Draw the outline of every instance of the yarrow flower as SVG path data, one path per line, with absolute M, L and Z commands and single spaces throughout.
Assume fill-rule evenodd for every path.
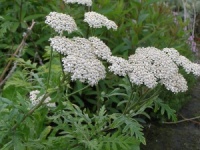
M 45 23 L 52 27 L 55 31 L 61 34 L 64 32 L 62 31 L 68 31 L 66 32 L 70 33 L 74 31 L 77 30 L 77 26 L 74 20 L 71 16 L 61 13 L 54 12 L 50 12 L 50 14 L 46 16 L 46 18 Z
M 55 36 L 54 38 L 50 38 L 50 45 L 53 49 L 53 50 L 58 52 L 64 55 L 79 55 L 80 57 L 89 58 L 96 58 L 96 57 L 93 51 L 94 48 L 92 46 L 90 41 L 84 38 L 76 37 L 75 37 L 71 39 L 65 37 Z
M 49 39 L 50 43 L 50 45 L 53 49 L 53 50 L 58 52 L 64 55 L 69 55 L 67 54 L 73 53 L 75 45 L 75 41 L 74 43 L 71 39 L 64 37 L 56 36 L 54 37 Z
M 114 73 L 116 75 L 123 76 L 128 75 L 126 74 L 132 70 L 131 66 L 128 62 L 128 61 L 120 57 L 119 57 L 112 56 L 108 58 L 108 62 L 112 64 L 112 65 L 108 67 L 110 71 Z
M 66 4 L 70 3 L 74 4 L 72 3 L 76 3 L 88 6 L 92 6 L 92 0 L 63 0 Z
M 131 55 L 128 60 L 131 65 L 132 69 L 128 74 L 129 77 L 131 82 L 137 85 L 141 85 L 143 84 L 147 86 L 149 88 L 153 88 L 158 84 L 157 79 L 154 75 L 153 73 L 148 70 L 147 65 L 150 65 L 148 64 L 149 63 L 145 64 L 145 56 L 143 57 L 139 57 L 136 55 Z
M 162 51 L 167 54 L 167 56 L 171 58 L 175 63 L 180 56 L 179 52 L 175 49 L 173 48 L 164 48 Z
M 186 72 L 186 73 L 190 74 L 188 73 L 193 73 L 194 75 L 199 76 L 200 74 L 200 65 L 195 63 L 192 63 L 189 59 L 184 56 L 181 56 L 177 50 L 173 48 L 164 48 L 163 51 L 164 52 L 179 66 L 182 66 Z
M 71 55 L 75 54 L 79 56 L 79 57 L 92 59 L 96 59 L 96 57 L 93 51 L 94 51 L 91 42 L 87 39 L 78 37 L 74 37 L 72 40 L 75 42 L 74 51 L 75 52 L 71 53 Z
M 33 106 L 37 105 L 42 99 L 44 96 L 44 95 L 39 96 L 40 92 L 41 91 L 35 90 L 30 92 L 30 97 L 29 97 L 31 102 Z M 47 103 L 47 106 L 50 107 L 56 107 L 55 103 L 50 103 L 51 99 L 52 98 L 48 97 L 44 100 L 44 103 Z
M 130 80 L 133 84 L 139 85 L 143 84 L 150 88 L 154 88 L 158 83 L 162 84 L 169 90 L 175 93 L 179 92 L 183 92 L 187 90 L 187 83 L 183 76 L 178 72 L 179 70 L 178 66 L 182 66 L 186 71 L 188 73 L 192 73 L 198 76 L 200 75 L 200 65 L 193 63 L 185 57 L 180 55 L 178 51 L 173 48 L 164 48 L 162 51 L 158 49 L 153 47 L 141 48 L 136 49 L 135 55 L 130 55 L 128 61 L 120 57 L 113 56 L 109 47 L 102 41 L 96 37 L 91 37 L 88 39 L 80 37 L 75 37 L 70 39 L 65 37 L 60 36 L 56 36 L 50 39 L 50 45 L 54 50 L 66 56 L 62 59 L 64 71 L 71 74 L 71 81 L 78 80 L 82 82 L 86 82 L 92 86 L 97 84 L 100 80 L 105 78 L 106 74 L 105 68 L 101 61 L 96 58 L 99 58 L 107 61 L 111 65 L 107 68 L 116 75 L 123 76 L 128 75 Z M 77 26 L 74 20 L 71 16 L 60 13 L 55 12 L 51 12 L 46 18 L 45 22 L 53 28 L 55 29 L 55 31 L 61 34 L 65 31 L 69 33 L 77 30 Z M 95 12 L 88 12 L 84 14 L 84 22 L 88 23 L 90 27 L 97 28 L 106 27 L 107 29 L 111 29 L 117 30 L 117 25 L 106 17 L 102 15 Z M 30 93 L 30 99 L 33 105 L 37 105 L 44 95 L 38 97 L 39 91 L 35 90 Z M 69 3 L 76 3 L 91 6 L 93 2 L 90 0 L 63 0 L 64 2 Z M 49 97 L 45 99 L 45 103 L 48 103 L 51 99 Z
M 188 59 L 184 56 L 180 56 L 178 60 L 176 62 L 178 65 L 183 67 L 188 74 L 191 73 L 192 73 L 197 76 L 199 76 L 200 74 L 200 65 L 198 64 L 193 63 Z
M 157 80 L 153 74 L 149 72 L 143 67 L 138 65 L 139 66 L 134 66 L 133 70 L 129 73 L 128 74 L 129 78 L 131 83 L 133 83 L 137 85 L 141 85 L 143 84 L 147 86 L 149 88 L 153 88 L 158 84 Z
M 187 85 L 187 81 L 185 79 L 181 74 L 177 73 L 178 74 L 175 74 L 170 78 L 161 79 L 160 82 L 160 83 L 165 85 L 166 89 L 167 89 L 175 93 L 182 92 L 183 92 L 187 91 L 188 87 Z
M 164 53 L 160 50 L 156 48 L 152 47 L 149 47 L 145 48 L 137 48 L 135 54 L 136 55 L 132 61 L 132 59 L 131 55 L 129 58 L 129 63 L 133 64 L 139 64 L 144 66 L 149 72 L 153 73 L 155 77 L 159 79 L 163 78 L 167 78 L 174 74 L 178 72 L 178 68 L 176 64 L 173 62 L 171 58 L 170 58 Z
M 136 49 L 136 53 L 135 54 L 130 56 L 129 58 L 129 62 L 132 66 L 133 68 L 132 72 L 129 73 L 130 81 L 138 85 L 143 84 L 150 88 L 154 88 L 158 83 L 164 84 L 167 89 L 172 91 L 173 92 L 177 93 L 178 92 L 182 92 L 187 90 L 187 84 L 185 80 L 182 76 L 182 75 L 178 73 L 178 67 L 168 55 L 164 52 L 160 50 L 153 47 L 149 47 L 145 48 L 140 48 Z M 179 79 L 178 77 L 180 77 L 180 81 Z
M 107 60 L 112 54 L 110 48 L 102 41 L 98 38 L 96 37 L 90 37 L 89 40 L 91 43 L 94 49 L 93 52 L 96 56 L 104 60 Z
M 90 27 L 94 28 L 98 28 L 107 27 L 105 28 L 110 29 L 112 28 L 113 30 L 117 30 L 118 27 L 115 22 L 110 20 L 106 17 L 98 13 L 94 12 L 86 12 L 84 15 L 84 22 L 87 22 L 88 23 Z
M 90 85 L 93 86 L 97 84 L 99 80 L 104 79 L 106 75 L 106 73 L 104 65 L 97 59 L 88 59 L 80 57 L 77 55 L 70 55 L 66 57 L 65 56 L 62 60 L 65 73 L 66 72 L 71 73 L 71 77 L 72 81 L 77 80 L 77 79 L 81 81 L 82 82 L 86 82 Z

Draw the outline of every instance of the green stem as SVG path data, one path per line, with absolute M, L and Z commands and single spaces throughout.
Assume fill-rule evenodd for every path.
M 154 90 L 150 89 L 149 89 L 143 93 L 142 94 L 138 99 L 134 100 L 136 97 L 137 99 L 137 95 L 134 98 L 133 95 L 134 91 L 131 81 L 130 83 L 130 79 L 129 81 L 131 88 L 132 93 L 131 94 L 129 98 L 129 100 L 126 104 L 126 106 L 123 113 L 124 114 L 128 113 L 130 110 L 134 110 L 135 111 L 143 105 L 147 101 L 157 96 L 160 90 L 160 88 L 158 88 L 149 98 L 145 98 Z M 139 92 L 140 88 L 141 87 L 137 88 L 136 93 L 136 94 Z M 140 106 L 138 107 L 134 109 L 134 107 L 137 107 L 135 106 Z M 132 100 L 133 102 L 133 103 L 131 102 Z
M 83 88 L 76 91 L 72 93 L 67 95 L 67 97 L 71 96 L 85 89 L 89 87 L 91 85 L 88 85 Z
M 86 38 L 88 38 L 90 34 L 90 27 L 88 25 L 86 32 Z M 91 7 L 87 7 L 86 10 L 88 12 L 89 12 L 93 9 Z
M 136 98 L 133 97 L 134 93 L 133 85 L 130 81 L 130 78 L 127 76 L 130 86 L 131 90 L 131 94 L 130 95 L 127 103 L 126 104 L 125 108 L 123 112 L 123 114 L 127 113 L 127 110 L 131 103 L 131 100 Z
M 39 108 L 43 103 L 45 100 L 45 99 L 50 95 L 46 93 L 38 104 L 34 107 L 26 114 L 25 114 L 21 120 L 22 121 L 20 121 L 14 125 L 11 129 L 11 131 L 17 130 L 16 129 L 20 124 L 24 122 L 26 118 L 33 114 L 35 110 Z
M 151 89 L 147 91 L 144 96 L 137 101 L 137 102 L 132 104 L 129 108 L 127 112 L 131 110 L 136 111 L 137 111 L 138 108 L 140 108 L 148 101 L 154 98 L 155 97 L 157 97 L 160 90 L 161 89 L 159 89 L 152 94 L 149 98 L 144 98 L 153 90 Z M 138 106 L 137 109 L 135 109 L 133 108 L 135 107 Z
M 100 107 L 101 97 L 99 87 L 100 86 L 96 85 L 97 95 L 97 113 L 100 109 Z
M 130 106 L 133 95 L 134 91 L 132 91 L 127 103 L 126 104 L 125 108 L 123 112 L 123 114 L 126 114 L 129 106 Z
M 63 68 L 62 61 L 62 55 L 60 54 L 59 53 L 61 67 L 62 69 L 63 77 L 65 77 L 64 66 Z
M 49 64 L 50 62 L 49 67 L 49 71 L 47 81 L 47 90 L 49 88 L 50 84 L 49 85 L 50 79 L 51 69 L 53 56 L 53 49 L 51 48 L 50 60 Z

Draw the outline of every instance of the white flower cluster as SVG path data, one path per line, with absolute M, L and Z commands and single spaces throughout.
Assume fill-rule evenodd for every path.
M 105 68 L 102 64 L 97 58 L 97 56 L 101 57 L 103 59 L 111 55 L 110 49 L 101 41 L 94 37 L 89 40 L 84 38 L 76 37 L 70 39 L 63 37 L 56 36 L 56 37 L 50 39 L 50 44 L 54 50 L 62 54 L 67 55 L 67 57 L 63 58 L 63 63 L 64 71 L 72 74 L 71 78 L 72 80 L 76 80 L 78 79 L 82 82 L 86 82 L 90 84 L 92 86 L 96 84 L 97 84 L 100 79 L 104 79 L 105 77 L 106 71 L 105 73 Z M 102 53 L 100 48 L 104 48 L 103 52 Z
M 42 95 L 38 97 L 38 96 L 40 93 L 40 91 L 36 90 L 30 92 L 30 97 L 29 97 L 31 102 L 33 106 L 37 105 L 42 99 L 44 96 L 45 95 Z M 50 107 L 56 107 L 55 103 L 48 103 L 52 100 L 51 99 L 50 97 L 47 97 L 44 102 L 45 103 L 47 103 L 47 106 Z
M 178 51 L 176 49 L 172 48 L 164 48 L 162 51 L 168 55 L 168 57 L 169 57 L 175 62 L 176 62 L 180 55 Z
M 96 37 L 90 37 L 89 40 L 91 43 L 94 49 L 93 53 L 98 57 L 104 60 L 107 60 L 112 54 L 110 48 L 102 41 L 98 38 Z
M 60 36 L 56 36 L 50 39 L 50 46 L 56 51 L 66 56 L 62 59 L 64 71 L 71 74 L 71 80 L 79 80 L 82 82 L 86 82 L 92 86 L 98 83 L 98 81 L 105 78 L 106 74 L 105 67 L 99 59 L 104 60 L 111 64 L 108 69 L 116 75 L 123 76 L 128 75 L 131 82 L 137 85 L 143 84 L 150 88 L 154 88 L 158 83 L 162 84 L 169 90 L 175 93 L 179 92 L 183 92 L 187 90 L 187 83 L 183 76 L 179 74 L 179 70 L 178 66 L 181 66 L 185 69 L 187 73 L 192 73 L 198 76 L 200 75 L 200 65 L 193 63 L 185 57 L 180 55 L 176 49 L 170 48 L 165 48 L 162 50 L 157 49 L 153 47 L 141 48 L 136 49 L 135 54 L 130 56 L 128 60 L 118 57 L 113 56 L 109 47 L 102 41 L 96 37 L 89 37 L 88 39 L 80 37 L 75 37 L 70 39 L 65 37 Z M 62 35 L 63 31 L 70 33 L 77 30 L 77 26 L 74 20 L 71 16 L 64 14 L 55 12 L 51 12 L 46 18 L 45 23 L 51 26 L 57 32 Z M 90 27 L 95 28 L 100 28 L 105 27 L 109 29 L 117 30 L 118 27 L 115 22 L 110 20 L 105 16 L 95 12 L 91 11 L 84 14 L 84 22 L 88 23 Z M 62 0 L 66 3 L 76 3 L 88 6 L 92 6 L 92 0 Z M 30 98 L 34 105 L 38 103 L 42 99 L 43 95 L 37 98 L 37 94 L 39 94 L 39 91 L 32 91 Z M 49 101 L 48 97 L 45 101 Z
M 191 73 L 192 73 L 197 76 L 199 76 L 200 74 L 200 65 L 195 63 L 192 63 L 189 59 L 184 56 L 181 56 L 178 52 L 178 51 L 173 48 L 164 48 L 163 51 L 164 52 L 179 66 L 182 66 L 188 74 Z
M 183 92 L 187 90 L 187 85 L 186 81 L 181 74 L 178 73 L 178 65 L 183 67 L 187 72 L 191 72 L 196 75 L 200 75 L 200 66 L 197 64 L 191 63 L 188 59 L 183 56 L 180 56 L 178 52 L 174 49 L 165 48 L 162 51 L 153 47 L 141 48 L 136 49 L 135 54 L 130 56 L 128 60 L 118 57 L 112 56 L 110 49 L 101 40 L 96 37 L 91 37 L 88 39 L 77 37 L 70 39 L 63 37 L 56 36 L 56 37 L 50 39 L 53 49 L 67 56 L 63 60 L 64 71 L 70 73 L 71 73 L 71 80 L 79 80 L 82 82 L 86 82 L 92 86 L 98 83 L 98 81 L 105 78 L 106 74 L 105 68 L 102 63 L 102 62 L 97 59 L 97 57 L 107 61 L 111 64 L 108 69 L 116 75 L 123 76 L 128 75 L 131 82 L 137 85 L 143 84 L 150 88 L 154 88 L 158 83 L 164 84 L 167 89 L 175 93 L 179 92 Z
M 130 56 L 129 58 L 129 62 L 132 66 L 133 67 L 133 71 L 129 73 L 130 80 L 134 83 L 140 85 L 140 84 L 144 84 L 148 87 L 150 88 L 154 88 L 158 83 L 164 84 L 167 89 L 170 90 L 175 93 L 180 92 L 186 91 L 187 89 L 187 84 L 185 80 L 182 76 L 182 75 L 178 73 L 178 67 L 168 55 L 164 52 L 160 50 L 153 47 L 148 47 L 146 48 L 139 48 L 137 49 L 135 54 Z
M 158 84 L 157 81 L 157 80 L 154 75 L 149 72 L 143 67 L 139 65 L 137 67 L 137 65 L 133 67 L 133 69 L 128 75 L 131 82 L 132 83 L 137 84 L 135 85 L 140 85 L 144 84 L 145 85 L 149 88 L 153 88 Z
M 92 0 L 63 0 L 66 4 L 70 3 L 74 4 L 72 3 L 76 3 L 88 6 L 92 6 Z
M 110 20 L 106 17 L 105 16 L 95 12 L 86 12 L 84 15 L 84 22 L 87 22 L 88 23 L 90 27 L 94 28 L 98 28 L 107 27 L 105 28 L 110 29 L 112 28 L 113 30 L 117 30 L 118 27 L 115 22 Z
M 187 85 L 187 81 L 185 79 L 181 74 L 177 73 L 178 74 L 174 74 L 172 77 L 163 79 L 160 80 L 160 83 L 165 85 L 166 89 L 167 89 L 175 93 L 182 92 L 183 92 L 187 91 L 188 87 Z
M 74 51 L 72 54 L 72 55 L 75 54 L 79 56 L 79 57 L 91 59 L 96 59 L 96 57 L 94 53 L 93 52 L 93 48 L 90 41 L 87 39 L 78 37 L 74 37 L 72 40 L 75 42 Z
M 108 58 L 108 62 L 112 64 L 112 65 L 108 67 L 110 71 L 114 73 L 116 75 L 123 76 L 128 75 L 126 74 L 132 70 L 132 68 L 128 61 L 120 57 L 119 57 L 112 56 Z
M 102 60 L 106 60 L 111 57 L 111 52 L 109 48 L 105 43 L 96 37 L 91 37 L 88 39 L 77 37 L 71 39 L 64 37 L 60 36 L 56 36 L 49 39 L 50 45 L 54 50 L 66 56 L 62 59 L 63 63 L 64 71 L 72 74 L 71 79 L 74 80 L 79 80 L 82 82 L 86 82 L 92 86 L 98 83 L 99 79 L 104 79 L 106 75 L 105 67 L 103 66 L 102 62 L 96 58 L 101 58 Z M 64 30 L 70 33 L 77 30 L 77 26 L 74 20 L 71 16 L 60 13 L 55 12 L 51 12 L 46 18 L 45 23 L 49 25 L 54 28 L 56 32 L 60 33 L 61 36 Z M 112 29 L 116 30 L 117 26 L 114 22 L 108 19 L 104 16 L 100 14 L 93 12 L 85 13 L 85 17 L 84 21 L 88 23 L 92 27 L 96 28 L 100 28 L 104 26 L 108 29 L 112 28 Z M 76 3 L 88 6 L 92 6 L 92 0 L 62 0 L 66 3 Z
M 65 37 L 55 36 L 54 38 L 50 38 L 50 45 L 53 49 L 53 50 L 58 52 L 64 55 L 79 55 L 80 57 L 89 58 L 96 58 L 95 54 L 93 54 L 93 48 L 89 40 L 85 39 L 86 38 L 75 37 L 71 39 Z
M 66 72 L 68 72 L 72 74 L 71 77 L 72 81 L 77 79 L 81 81 L 82 82 L 87 82 L 88 84 L 92 86 L 97 84 L 99 80 L 104 79 L 106 75 L 106 73 L 104 65 L 97 59 L 91 59 L 80 57 L 77 55 L 70 55 L 62 59 L 64 68 L 65 73 Z
M 58 52 L 64 55 L 73 55 L 75 54 L 85 58 L 96 58 L 96 57 L 100 58 L 104 60 L 107 60 L 111 55 L 112 54 L 111 51 L 107 45 L 102 41 L 96 37 L 91 37 L 88 39 L 77 37 L 75 37 L 71 39 L 64 37 L 56 36 L 52 38 L 50 38 L 50 45 L 53 49 L 53 50 Z
M 145 55 L 143 58 L 141 54 L 139 58 L 138 55 L 131 55 L 129 58 L 129 63 L 130 63 L 132 67 L 132 71 L 129 72 L 128 75 L 130 79 L 131 82 L 137 85 L 140 85 L 145 84 L 147 87 L 152 88 L 153 88 L 158 84 L 157 81 L 156 77 L 152 74 L 154 73 L 149 72 L 148 68 L 147 67 L 148 63 L 146 63 L 145 61 Z M 145 66 L 145 62 L 146 64 Z
M 53 49 L 53 50 L 58 52 L 64 55 L 68 55 L 68 54 L 73 52 L 74 50 L 75 43 L 70 39 L 65 37 L 56 36 L 54 37 L 49 39 L 50 43 L 50 45 Z
M 139 58 L 137 61 L 137 63 L 143 64 L 143 67 L 144 65 L 146 69 L 154 74 L 156 78 L 160 79 L 165 78 L 167 78 L 178 72 L 179 69 L 178 69 L 177 65 L 173 62 L 171 58 L 170 58 L 164 53 L 160 50 L 156 48 L 152 47 L 148 47 L 146 48 L 140 48 L 136 49 L 135 55 Z M 129 62 L 132 62 L 129 57 Z M 134 62 L 132 63 L 134 64 Z
M 77 26 L 74 20 L 71 16 L 61 13 L 54 12 L 50 12 L 50 14 L 46 16 L 46 18 L 45 23 L 52 27 L 55 31 L 61 34 L 62 34 L 63 31 L 68 31 L 66 32 L 70 33 L 74 31 L 77 30 Z

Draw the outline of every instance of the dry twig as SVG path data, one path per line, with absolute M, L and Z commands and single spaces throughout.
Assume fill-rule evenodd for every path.
M 200 122 L 196 121 L 193 120 L 200 119 L 200 116 L 198 116 L 191 118 L 186 118 L 181 115 L 180 116 L 184 119 L 174 122 L 161 122 L 164 124 L 176 124 L 189 121 L 200 125 Z
M 15 63 L 14 65 L 10 71 L 9 72 L 8 74 L 7 72 L 12 64 L 13 61 L 16 56 L 19 56 L 20 51 L 23 49 L 26 43 L 26 41 L 31 32 L 33 27 L 34 27 L 35 23 L 35 22 L 33 19 L 31 26 L 27 28 L 27 31 L 24 35 L 23 33 L 23 38 L 20 44 L 12 55 L 9 61 L 3 71 L 0 77 L 0 88 L 4 85 L 6 81 L 12 74 L 16 68 Z M 7 75 L 5 78 L 6 73 Z

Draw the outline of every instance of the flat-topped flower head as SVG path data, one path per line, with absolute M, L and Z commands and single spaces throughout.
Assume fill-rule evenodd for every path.
M 129 62 L 132 66 L 133 70 L 128 74 L 131 82 L 136 84 L 139 85 L 143 84 L 150 88 L 154 88 L 158 83 L 164 84 L 167 89 L 170 90 L 175 93 L 179 92 L 183 92 L 187 90 L 187 85 L 186 81 L 181 74 L 178 73 L 178 66 L 174 62 L 169 56 L 171 51 L 165 50 L 165 52 L 160 50 L 153 47 L 148 47 L 146 48 L 140 48 L 136 49 L 136 53 L 135 54 L 130 56 L 129 58 Z
M 64 33 L 62 32 L 64 31 L 68 31 L 66 32 L 70 33 L 76 30 L 77 30 L 77 26 L 74 20 L 71 16 L 61 13 L 54 12 L 50 12 L 50 14 L 46 16 L 46 18 L 45 23 L 52 27 L 54 30 L 60 34 Z
M 31 102 L 33 106 L 37 105 L 42 99 L 44 96 L 44 95 L 39 96 L 40 92 L 41 91 L 35 90 L 30 92 L 30 97 L 29 97 Z M 56 107 L 55 103 L 48 103 L 52 100 L 50 99 L 52 98 L 48 97 L 44 100 L 44 103 L 46 103 L 48 107 Z
M 116 75 L 123 76 L 128 75 L 126 74 L 132 70 L 131 66 L 128 62 L 128 61 L 120 57 L 112 56 L 111 55 L 108 59 L 108 62 L 111 63 L 111 66 L 107 67 L 110 69 L 108 70 L 112 72 Z
M 72 81 L 76 80 L 80 80 L 81 82 L 85 82 L 92 86 L 96 85 L 99 81 L 100 80 L 105 78 L 106 74 L 105 68 L 103 64 L 97 59 L 88 59 L 80 57 L 76 55 L 70 55 L 62 59 L 64 70 L 65 72 L 70 73 L 71 73 L 71 79 Z
M 186 72 L 186 73 L 190 74 L 188 73 L 193 73 L 194 75 L 199 76 L 200 74 L 200 65 L 195 63 L 192 63 L 189 59 L 184 56 L 180 55 L 178 51 L 176 49 L 172 48 L 164 48 L 163 51 L 164 52 L 179 66 L 182 66 Z
M 188 74 L 191 73 L 192 73 L 197 76 L 200 76 L 200 65 L 195 63 L 192 63 L 189 59 L 184 56 L 180 56 L 176 61 L 177 65 L 182 66 L 184 69 Z
M 98 13 L 94 12 L 86 12 L 84 16 L 84 22 L 87 22 L 91 28 L 98 28 L 107 27 L 105 28 L 110 29 L 112 28 L 113 30 L 117 30 L 118 27 L 115 22 L 110 20 L 106 17 Z
M 53 49 L 53 50 L 58 52 L 64 55 L 69 55 L 67 54 L 73 53 L 74 49 L 74 48 L 76 44 L 75 42 L 68 38 L 59 36 L 55 36 L 55 37 L 49 39 L 50 43 L 50 45 Z
M 75 54 L 79 56 L 79 57 L 91 59 L 96 59 L 96 57 L 93 51 L 94 51 L 94 49 L 91 43 L 88 39 L 79 37 L 75 37 L 72 39 L 75 43 L 75 45 L 73 53 L 69 54 L 71 55 Z
M 173 92 L 173 93 L 184 92 L 188 90 L 187 82 L 183 76 L 181 74 L 177 73 L 176 75 L 175 73 L 172 77 L 168 78 L 162 79 L 159 81 L 160 83 L 165 85 L 166 89 L 167 89 Z
M 102 41 L 98 38 L 96 37 L 90 37 L 89 40 L 91 43 L 94 49 L 93 48 L 93 53 L 99 58 L 104 59 L 102 60 L 107 60 L 112 54 L 110 48 Z
M 132 69 L 128 74 L 128 75 L 130 79 L 131 83 L 133 83 L 137 85 L 141 85 L 143 84 L 147 86 L 149 88 L 153 88 L 158 84 L 157 79 L 152 72 L 150 72 L 148 68 L 149 64 L 148 62 L 145 62 L 146 57 L 141 55 L 139 55 L 139 56 L 135 54 L 136 55 L 131 55 L 128 60 L 131 65 Z
M 53 49 L 53 50 L 58 52 L 64 55 L 79 55 L 80 57 L 89 58 L 96 58 L 96 57 L 93 51 L 94 48 L 93 47 L 88 39 L 77 37 L 75 37 L 71 39 L 64 37 L 56 36 L 52 38 L 50 38 L 50 45 Z
M 149 88 L 155 88 L 157 84 L 158 84 L 157 79 L 152 73 L 148 71 L 142 66 L 138 65 L 139 66 L 134 66 L 132 71 L 128 73 L 129 78 L 131 83 L 133 83 L 137 85 L 141 85 L 143 84 Z
M 77 3 L 82 5 L 91 6 L 92 6 L 92 0 L 63 0 L 66 4 L 71 3 L 72 4 Z
M 137 48 L 135 53 L 136 57 L 132 60 L 132 56 L 129 57 L 129 63 L 133 64 L 133 66 L 136 62 L 136 64 L 140 64 L 144 66 L 149 72 L 153 73 L 156 78 L 159 79 L 163 78 L 167 78 L 174 74 L 178 72 L 178 68 L 176 64 L 172 61 L 172 59 L 165 54 L 165 53 L 158 49 L 154 47 L 149 47 L 145 48 Z
M 175 61 L 179 58 L 180 54 L 179 53 L 176 49 L 172 48 L 164 48 L 162 51 L 168 55 L 168 57 L 169 57 L 174 61 Z

